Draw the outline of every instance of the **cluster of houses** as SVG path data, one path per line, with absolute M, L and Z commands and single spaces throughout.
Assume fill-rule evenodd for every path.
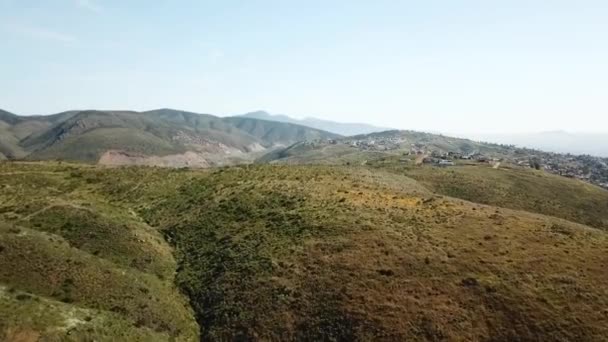
M 538 152 L 534 155 L 522 156 L 513 160 L 515 164 L 524 167 L 538 167 L 548 172 L 565 177 L 579 179 L 608 189 L 608 163 L 604 158 L 589 156 L 577 156 L 565 154 Z
M 576 167 L 570 166 L 566 166 L 554 165 L 546 164 L 548 165 L 543 165 L 543 169 L 549 172 L 563 176 L 569 178 L 574 178 L 586 181 L 591 181 L 591 173 L 586 173 L 581 169 Z
M 542 169 L 548 172 L 566 177 L 578 179 L 592 183 L 608 189 L 608 159 L 589 156 L 578 156 L 566 154 L 550 153 L 535 150 L 517 149 L 511 149 L 500 155 L 510 164 L 519 166 L 523 168 L 533 168 Z M 483 163 L 496 163 L 504 160 L 488 156 L 478 152 L 470 153 L 452 152 L 446 152 L 420 142 L 409 144 L 409 151 L 405 155 L 414 156 L 423 163 L 441 166 L 454 166 L 456 160 L 468 160 Z M 314 146 L 318 144 L 324 145 L 329 144 L 333 145 L 342 144 L 364 151 L 385 151 L 408 149 L 407 138 L 397 135 L 392 136 L 369 136 L 361 138 L 354 137 L 343 140 L 331 139 L 306 143 Z M 400 162 L 409 162 L 410 158 L 403 158 Z
M 455 166 L 455 160 L 468 160 L 475 161 L 481 163 L 488 163 L 494 161 L 500 161 L 495 158 L 491 158 L 479 153 L 466 154 L 458 152 L 443 152 L 435 150 L 431 152 L 429 156 L 424 157 L 423 163 L 428 164 L 434 164 L 440 166 Z
M 394 150 L 402 148 L 401 144 L 405 142 L 405 139 L 398 137 L 377 137 L 373 138 L 369 137 L 364 139 L 358 139 L 348 140 L 344 141 L 344 143 L 354 148 L 357 148 L 363 150 L 386 151 Z

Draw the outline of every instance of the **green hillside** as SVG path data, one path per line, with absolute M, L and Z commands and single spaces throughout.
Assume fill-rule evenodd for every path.
M 19 142 L 17 138 L 9 131 L 2 127 L 0 127 L 0 134 L 2 134 L 3 138 L 0 142 L 0 152 L 3 156 L 7 156 L 11 158 L 15 158 L 24 157 L 25 153 L 22 148 L 19 147 Z
M 194 152 L 211 164 L 247 162 L 257 157 L 248 154 L 259 154 L 268 149 L 292 144 L 297 141 L 309 139 L 326 139 L 337 135 L 302 126 L 260 120 L 223 118 L 202 114 L 166 109 L 145 112 L 123 111 L 100 111 L 92 110 L 67 112 L 46 116 L 32 116 L 22 117 L 6 112 L 0 112 L 0 153 L 6 157 L 14 159 L 47 160 L 56 159 L 96 163 L 105 152 L 118 151 L 137 158 L 158 157 L 183 154 L 187 151 Z
M 19 146 L 19 140 L 14 133 L 11 128 L 20 121 L 19 120 L 18 116 L 8 112 L 0 110 L 0 159 L 6 159 L 9 157 L 19 157 L 23 155 L 22 149 Z
M 359 165 L 370 161 L 374 161 L 384 159 L 390 156 L 399 156 L 403 151 L 388 152 L 384 151 L 362 151 L 343 144 L 338 144 L 334 145 L 325 143 L 315 143 L 298 142 L 286 148 L 274 150 L 264 155 L 257 159 L 257 163 L 294 164 L 333 165 L 355 164 Z
M 380 160 L 392 157 L 402 156 L 418 146 L 423 150 L 425 154 L 434 151 L 441 153 L 446 152 L 456 152 L 464 154 L 483 154 L 494 157 L 511 157 L 520 152 L 523 156 L 530 155 L 535 151 L 517 149 L 511 146 L 502 145 L 480 142 L 434 134 L 412 131 L 398 131 L 394 130 L 382 132 L 341 138 L 332 143 L 326 141 L 308 142 L 299 142 L 277 151 L 272 151 L 258 160 L 262 162 L 267 162 L 291 164 L 329 164 L 360 163 Z M 365 147 L 352 145 L 356 143 L 364 143 Z
M 193 341 L 198 334 L 191 311 L 186 300 L 174 286 L 173 278 L 176 267 L 170 248 L 159 233 L 125 210 L 117 208 L 105 199 L 96 195 L 85 178 L 83 168 L 36 164 L 4 165 L 0 167 L 0 288 L 0 340 L 63 340 L 69 336 L 69 340 L 172 340 Z
M 150 155 L 165 155 L 177 153 L 183 153 L 187 149 L 183 146 L 175 145 L 149 132 L 142 130 L 121 127 L 107 128 L 103 127 L 77 135 L 70 136 L 57 143 L 53 143 L 48 147 L 31 153 L 27 158 L 33 160 L 43 160 L 62 159 L 95 163 L 104 152 L 110 150 L 119 150 Z
M 0 122 L 4 122 L 8 124 L 13 125 L 19 122 L 20 120 L 18 116 L 14 114 L 0 109 Z
M 335 139 L 341 136 L 333 134 L 299 125 L 288 123 L 280 123 L 272 121 L 241 117 L 228 117 L 223 120 L 257 138 L 267 142 L 279 142 L 283 145 L 291 145 L 297 142 L 328 139 Z
M 174 127 L 194 131 L 196 134 L 221 143 L 241 149 L 247 149 L 250 145 L 261 142 L 256 138 L 226 122 L 221 118 L 210 115 L 171 110 L 169 109 L 163 109 L 143 113 L 150 118 L 156 122 L 161 122 L 169 128 Z
M 339 166 L 247 166 L 196 171 L 150 168 L 109 168 L 47 163 L 0 163 L 0 318 L 0 338 L 34 337 L 109 340 L 195 340 L 200 332 L 200 340 L 354 340 L 601 341 L 608 333 L 607 255 L 608 237 L 606 231 L 531 212 L 546 209 L 520 211 L 504 208 L 513 205 L 505 199 L 504 206 L 489 206 L 442 196 L 435 169 L 425 167 L 403 171 L 373 163 L 369 167 Z M 576 205 L 590 217 L 602 217 L 592 205 L 607 192 L 587 189 L 583 183 L 567 179 L 539 178 L 533 172 L 529 175 L 503 176 L 490 180 L 498 189 L 507 189 L 534 180 L 541 195 L 559 186 L 563 197 L 577 198 L 575 202 L 561 202 L 560 206 Z M 513 197 L 513 203 L 524 203 L 528 197 Z M 590 190 L 593 196 L 580 196 Z

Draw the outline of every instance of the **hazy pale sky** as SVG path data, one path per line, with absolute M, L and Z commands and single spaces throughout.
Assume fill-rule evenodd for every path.
M 555 130 L 584 131 L 608 131 L 608 1 L 564 0 L 460 0 L 389 1 L 385 0 L 227 1 L 21 0 L 0 0 L 0 108 L 20 114 L 46 114 L 72 109 L 127 109 L 142 110 L 165 107 L 222 115 L 235 114 L 260 109 L 302 117 L 309 116 L 341 121 L 360 121 L 401 128 L 451 132 L 511 132 Z

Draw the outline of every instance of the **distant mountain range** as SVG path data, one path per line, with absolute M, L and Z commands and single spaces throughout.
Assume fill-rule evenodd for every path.
M 393 128 L 379 127 L 363 123 L 343 123 L 309 117 L 304 119 L 295 119 L 285 115 L 274 115 L 264 111 L 256 111 L 237 116 L 240 117 L 244 117 L 272 121 L 289 123 L 307 126 L 321 130 L 326 131 L 345 136 L 348 136 L 393 130 Z
M 493 143 L 506 144 L 552 152 L 560 153 L 583 154 L 601 157 L 608 157 L 608 133 L 574 133 L 563 131 L 549 131 L 547 132 L 512 134 L 487 134 L 481 133 L 459 134 L 448 134 L 448 136 L 461 136 L 468 139 Z M 286 115 L 278 114 L 271 114 L 265 111 L 256 111 L 237 116 L 278 122 L 282 122 L 302 125 L 330 132 L 344 136 L 350 136 L 375 133 L 393 130 L 393 128 L 375 126 L 363 123 L 342 123 L 309 117 L 304 119 L 296 119 Z M 442 134 L 439 132 L 429 132 L 438 135 Z
M 83 110 L 68 111 L 51 115 L 20 116 L 0 109 L 0 159 L 50 160 L 57 159 L 116 165 L 153 165 L 177 167 L 189 166 L 200 167 L 230 165 L 274 158 L 273 151 L 282 155 L 295 151 L 291 146 L 299 142 L 332 139 L 367 134 L 382 136 L 396 132 L 367 124 L 341 123 L 311 118 L 300 120 L 283 115 L 274 115 L 261 111 L 230 117 L 220 117 L 170 109 L 160 109 L 145 112 L 125 111 Z M 584 154 L 599 156 L 608 156 L 608 134 L 576 134 L 557 131 L 536 134 L 502 135 L 467 135 L 476 141 L 507 144 L 561 153 Z M 479 144 L 473 141 L 449 138 L 441 135 L 410 132 L 408 142 L 428 144 L 432 140 L 442 149 L 460 151 L 462 146 L 478 151 L 496 148 L 491 144 Z M 327 162 L 321 154 L 319 161 Z
M 174 166 L 200 166 L 227 165 L 254 159 L 256 155 L 277 147 L 288 146 L 298 141 L 336 138 L 340 135 L 299 125 L 240 117 L 221 118 L 216 116 L 169 109 L 161 109 L 144 112 L 126 111 L 102 111 L 98 110 L 70 111 L 46 116 L 20 116 L 0 110 L 0 159 L 19 159 L 42 160 L 56 159 L 73 160 L 106 164 L 128 164 Z

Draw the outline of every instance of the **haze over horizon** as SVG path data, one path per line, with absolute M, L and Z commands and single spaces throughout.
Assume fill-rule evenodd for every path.
M 305 341 L 608 341 L 608 43 L 608 0 L 289 0 L 0 0 L 0 341 Z
M 608 126 L 608 104 L 604 99 L 608 86 L 608 46 L 601 43 L 608 34 L 608 3 L 601 1 L 512 1 L 501 4 L 479 1 L 378 2 L 350 1 L 288 3 L 272 1 L 205 3 L 195 1 L 147 3 L 136 1 L 126 3 L 113 0 L 71 0 L 47 2 L 0 0 L 0 35 L 4 48 L 0 60 L 0 108 L 22 115 L 47 114 L 73 109 L 120 109 L 143 110 L 166 107 L 225 116 L 261 109 L 300 118 L 309 116 L 341 122 L 362 122 L 382 126 L 436 132 L 461 132 L 490 134 L 562 131 L 575 132 L 601 132 Z

